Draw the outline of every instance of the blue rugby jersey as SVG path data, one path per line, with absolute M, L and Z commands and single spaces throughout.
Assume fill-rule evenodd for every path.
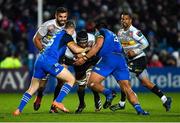
M 98 35 L 96 36 L 102 36 L 104 37 L 104 41 L 102 46 L 97 55 L 101 57 L 104 56 L 105 56 L 112 53 L 119 53 L 119 54 L 123 52 L 122 47 L 118 38 L 116 34 L 115 34 L 111 31 L 107 29 L 103 28 L 101 30 L 100 28 Z

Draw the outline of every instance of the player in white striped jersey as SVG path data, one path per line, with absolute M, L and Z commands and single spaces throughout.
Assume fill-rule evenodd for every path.
M 58 32 L 64 29 L 65 23 L 67 22 L 68 16 L 68 12 L 67 8 L 62 7 L 58 7 L 56 10 L 55 15 L 55 19 L 54 19 L 47 21 L 41 25 L 34 36 L 33 40 L 35 45 L 41 53 L 43 52 L 45 48 L 51 45 L 53 40 L 51 40 L 54 35 Z M 35 99 L 34 104 L 34 110 L 36 110 L 37 111 L 40 107 L 41 101 L 43 96 L 43 92 L 45 88 L 45 85 L 48 79 L 49 74 L 48 76 L 47 74 L 46 78 L 45 78 L 41 81 L 37 96 Z M 59 92 L 63 84 L 62 82 L 58 80 L 58 83 L 56 87 L 54 95 L 54 100 L 58 95 L 57 91 Z M 51 112 L 57 112 L 56 107 L 55 109 L 52 105 L 50 111 Z
M 73 64 L 75 61 L 76 54 L 73 54 L 68 48 L 65 53 L 64 60 L 63 58 L 61 63 L 66 65 L 69 66 L 73 66 L 74 68 L 76 81 L 78 85 L 78 89 L 77 91 L 79 100 L 79 104 L 77 110 L 76 109 L 75 113 L 81 113 L 85 107 L 86 105 L 84 100 L 85 92 L 85 88 L 87 84 L 87 81 L 91 72 L 91 70 L 92 66 L 96 64 L 99 59 L 98 57 L 94 57 L 91 59 L 90 59 L 84 64 L 80 66 L 76 66 Z M 82 30 L 77 33 L 76 41 L 78 45 L 79 46 L 83 48 L 90 47 L 92 47 L 95 43 L 95 36 L 91 34 L 86 32 L 85 30 Z M 92 90 L 92 91 L 94 95 L 95 111 L 100 111 L 101 109 L 101 102 L 100 97 L 98 93 L 98 92 Z M 77 55 L 81 55 L 83 54 L 79 54 Z
M 119 38 L 123 47 L 124 51 L 125 54 L 127 59 L 128 65 L 130 71 L 136 74 L 136 76 L 139 80 L 143 86 L 144 86 L 150 90 L 160 98 L 162 102 L 164 107 L 165 107 L 166 111 L 169 111 L 171 107 L 171 103 L 172 101 L 170 97 L 166 97 L 160 89 L 153 83 L 149 80 L 148 75 L 146 68 L 147 63 L 146 60 L 145 54 L 143 50 L 147 48 L 149 45 L 148 41 L 147 40 L 140 30 L 139 30 L 132 25 L 132 18 L 130 14 L 125 12 L 123 14 L 122 12 L 121 19 L 122 29 L 119 30 L 118 35 Z M 121 93 L 121 99 L 119 103 L 111 106 L 110 109 L 113 111 L 120 109 L 124 109 L 125 107 L 125 102 L 126 96 L 124 92 L 122 90 Z

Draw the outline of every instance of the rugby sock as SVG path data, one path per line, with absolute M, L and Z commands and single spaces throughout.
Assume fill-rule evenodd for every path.
M 25 106 L 31 98 L 32 96 L 28 93 L 26 92 L 24 93 L 19 106 L 18 108 L 20 111 L 21 113 L 22 111 L 23 110 Z
M 161 98 L 164 94 L 162 92 L 156 85 L 151 89 L 151 91 Z
M 80 90 L 80 89 L 76 92 L 78 93 L 78 97 L 80 102 L 80 105 L 84 105 L 86 103 L 84 102 L 85 90 L 84 89 Z
M 126 94 L 121 90 L 121 101 L 124 102 L 125 102 L 126 98 Z
M 61 89 L 60 93 L 59 94 L 55 100 L 55 101 L 60 103 L 60 101 L 61 103 L 64 98 L 70 91 L 72 87 L 68 84 L 64 84 Z
M 42 98 L 43 94 L 44 88 L 43 89 L 42 87 L 38 89 L 38 93 L 37 96 Z
M 111 99 L 113 95 L 112 96 L 112 91 L 109 89 L 107 89 L 105 88 L 102 93 L 106 96 L 106 99 Z
M 105 96 L 110 94 L 111 93 L 113 92 L 109 89 L 104 88 L 103 92 L 102 92 Z
M 52 100 L 55 100 L 59 94 L 60 90 L 62 86 L 58 84 L 57 85 L 54 92 L 54 99 Z
M 94 97 L 94 101 L 96 102 L 100 100 L 100 96 L 99 96 L 98 92 L 97 92 L 93 90 L 92 90 Z
M 141 104 L 134 104 L 133 106 L 137 112 L 138 114 L 138 112 L 142 112 L 143 110 L 140 105 Z

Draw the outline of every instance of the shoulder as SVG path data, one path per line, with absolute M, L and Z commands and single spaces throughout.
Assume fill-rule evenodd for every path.
M 55 24 L 55 19 L 50 19 L 52 20 L 49 20 L 43 23 L 45 25 L 50 25 Z
M 54 26 L 55 24 L 55 19 L 51 19 L 53 20 L 49 20 L 43 23 L 40 27 L 41 28 L 45 28 L 46 26 L 46 28 L 50 26 Z
M 119 28 L 117 35 L 120 36 L 124 30 L 121 28 L 120 30 Z
M 131 26 L 130 31 L 133 32 L 133 38 L 138 39 L 142 38 L 143 36 L 142 32 L 140 30 L 133 26 Z

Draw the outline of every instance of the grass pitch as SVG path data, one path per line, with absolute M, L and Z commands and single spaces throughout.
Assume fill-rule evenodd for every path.
M 76 114 L 74 113 L 78 104 L 78 99 L 77 94 L 69 94 L 65 99 L 63 102 L 67 108 L 72 112 L 68 114 L 61 112 L 57 114 L 49 114 L 49 108 L 51 104 L 53 96 L 52 94 L 48 94 L 44 96 L 42 101 L 41 108 L 37 111 L 33 111 L 33 107 L 34 95 L 33 97 L 25 108 L 23 112 L 20 116 L 16 117 L 12 115 L 12 113 L 16 108 L 19 104 L 21 97 L 22 99 L 22 94 L 0 94 L 0 122 L 35 122 L 125 122 L 123 121 L 130 122 L 180 122 L 180 94 L 178 93 L 167 93 L 167 95 L 172 97 L 173 101 L 171 110 L 170 112 L 166 112 L 159 98 L 153 94 L 151 93 L 138 93 L 139 100 L 141 104 L 144 109 L 150 112 L 150 116 L 138 116 L 132 106 L 128 103 L 126 103 L 126 107 L 125 110 L 121 110 L 114 112 L 113 112 L 108 109 L 103 109 L 99 112 L 95 112 L 94 109 L 93 95 L 91 93 L 87 93 L 85 97 L 86 107 L 84 111 L 80 114 Z M 117 96 L 113 101 L 113 104 L 118 102 L 120 97 L 118 93 Z M 101 95 L 102 104 L 103 104 L 105 99 L 103 95 Z

